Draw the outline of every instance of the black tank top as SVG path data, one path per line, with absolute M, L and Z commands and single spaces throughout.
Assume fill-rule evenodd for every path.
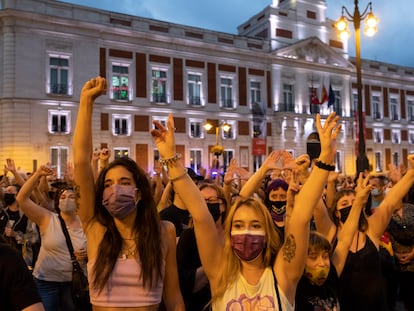
M 364 247 L 355 253 L 349 251 L 345 265 L 339 280 L 338 294 L 341 311 L 383 311 L 387 310 L 385 285 L 385 281 L 381 272 L 381 266 L 379 252 L 368 236 L 366 234 L 366 242 Z

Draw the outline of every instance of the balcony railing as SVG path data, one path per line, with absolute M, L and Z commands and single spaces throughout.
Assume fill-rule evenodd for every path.
M 162 93 L 152 93 L 152 101 L 158 103 L 166 103 L 166 95 Z
M 52 83 L 50 86 L 50 93 L 53 94 L 67 95 L 68 93 L 68 86 L 69 85 L 65 84 Z
M 233 104 L 233 100 L 231 99 L 221 99 L 222 107 L 223 108 L 234 108 Z
M 189 104 L 195 106 L 201 106 L 201 98 L 196 96 L 191 96 L 189 99 Z

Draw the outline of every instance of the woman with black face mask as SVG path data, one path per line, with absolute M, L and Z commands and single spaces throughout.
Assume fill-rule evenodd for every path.
M 208 280 L 201 263 L 197 247 L 194 229 L 190 222 L 191 228 L 184 230 L 178 241 L 177 248 L 177 264 L 179 276 L 180 286 L 184 301 L 186 306 L 186 310 L 199 311 L 206 310 L 211 310 L 211 305 L 204 309 L 211 299 L 211 294 Z M 216 229 L 223 237 L 223 226 L 225 214 L 227 207 L 227 202 L 222 187 L 214 183 L 204 183 L 199 186 L 200 191 L 206 202 L 209 211 L 216 225 Z
M 358 231 L 354 235 L 343 271 L 339 281 L 339 289 L 338 294 L 341 307 L 341 311 L 346 311 L 350 310 L 355 311 L 361 310 L 368 311 L 376 311 L 387 310 L 387 298 L 385 284 L 385 280 L 382 273 L 379 250 L 380 244 L 380 239 L 387 227 L 393 212 L 399 205 L 404 196 L 414 182 L 414 155 L 409 155 L 407 159 L 410 168 L 401 180 L 392 187 L 374 213 L 368 217 L 370 209 L 366 206 L 360 216 Z M 333 206 L 330 210 L 330 219 L 326 212 L 324 217 L 320 214 L 315 219 L 316 226 L 321 233 L 326 236 L 332 236 L 331 232 L 336 232 L 336 236 L 343 234 L 342 230 L 344 221 L 347 219 L 350 207 L 355 199 L 355 194 L 352 189 L 348 189 L 337 192 Z
M 271 181 L 267 188 L 265 192 L 266 197 L 264 202 L 270 213 L 276 228 L 282 241 L 284 240 L 284 236 L 286 209 L 287 199 L 288 183 L 282 179 L 276 179 Z
M 15 248 L 20 251 L 24 250 L 24 256 L 28 266 L 32 266 L 33 252 L 31 246 L 39 241 L 39 235 L 36 227 L 33 222 L 31 222 L 19 207 L 16 197 L 18 190 L 17 186 L 12 185 L 7 187 L 4 194 L 5 208 L 0 211 L 0 232 L 8 243 Z

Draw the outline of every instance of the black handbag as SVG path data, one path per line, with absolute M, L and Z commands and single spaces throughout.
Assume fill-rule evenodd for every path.
M 90 302 L 89 287 L 88 280 L 74 254 L 74 251 L 69 234 L 64 221 L 60 214 L 58 216 L 62 226 L 62 230 L 64 234 L 71 258 L 73 268 L 72 275 L 72 297 L 75 304 L 79 311 L 87 311 L 92 310 L 92 306 Z

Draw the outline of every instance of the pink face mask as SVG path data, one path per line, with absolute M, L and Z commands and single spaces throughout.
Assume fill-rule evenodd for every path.
M 259 256 L 265 247 L 265 231 L 258 231 L 240 230 L 242 231 L 235 230 L 231 230 L 231 245 L 234 251 L 239 258 L 245 261 L 249 261 L 253 260 Z
M 136 188 L 132 186 L 126 185 L 114 184 L 104 189 L 102 203 L 103 205 L 113 217 L 120 219 L 124 218 L 132 212 L 136 207 L 136 203 L 135 198 Z

